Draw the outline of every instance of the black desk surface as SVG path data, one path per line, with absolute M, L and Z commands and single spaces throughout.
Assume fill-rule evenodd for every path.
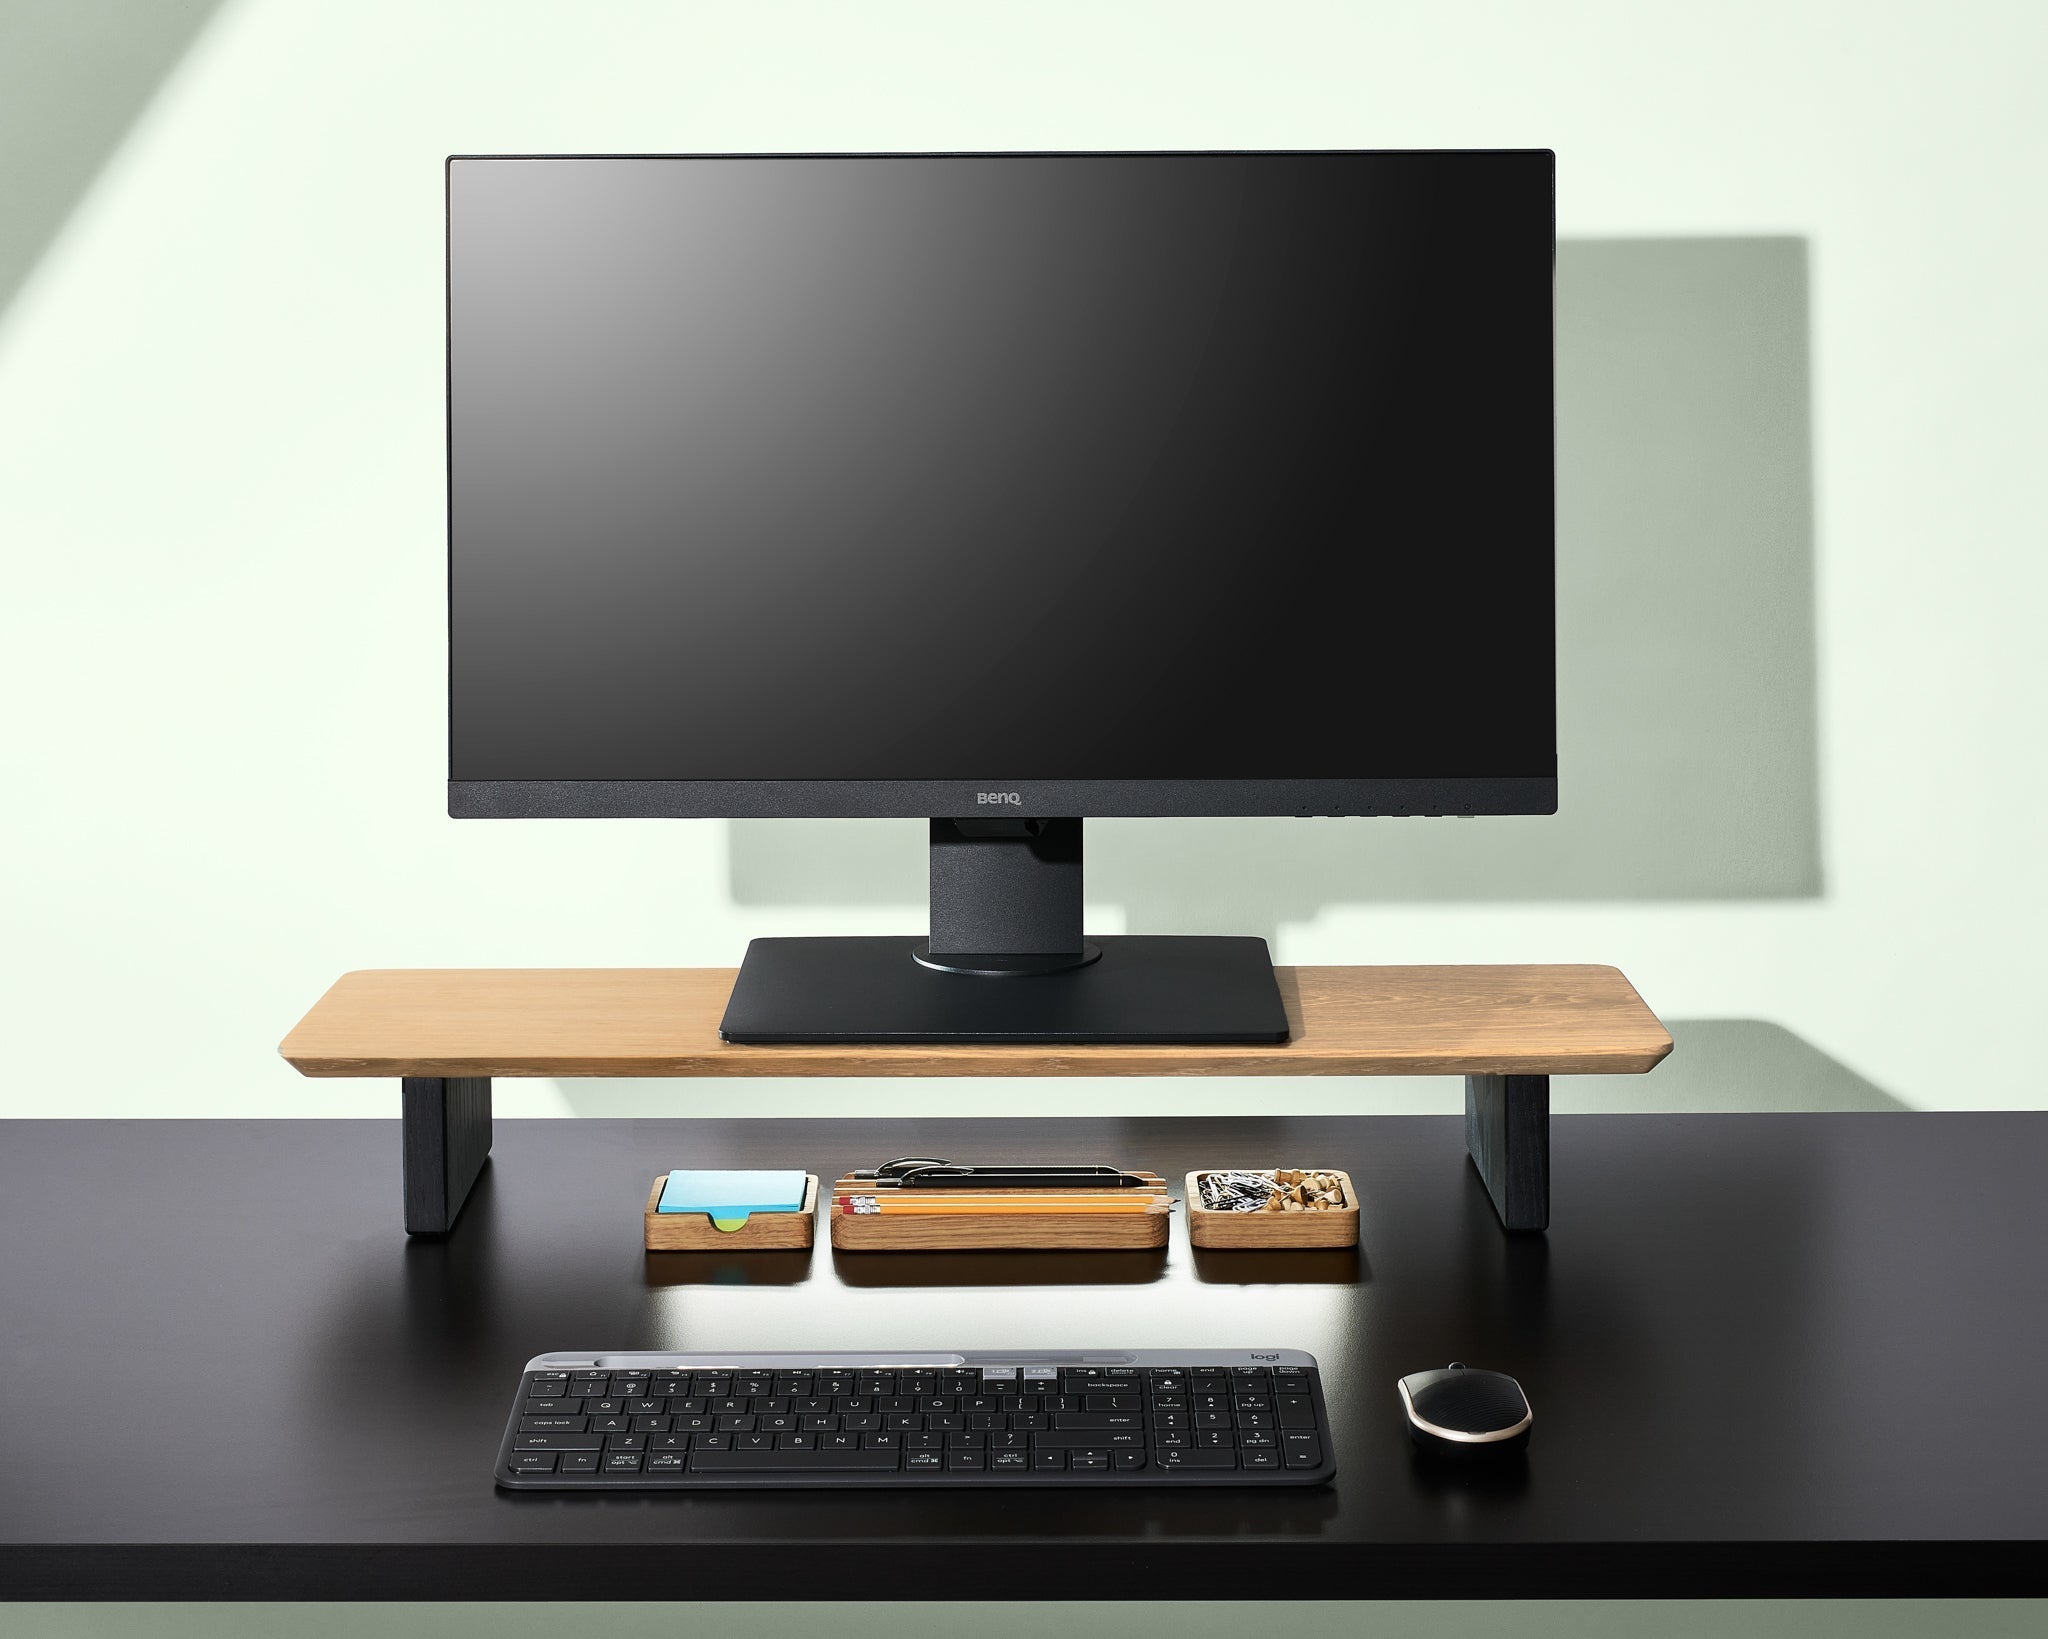
M 1563 1117 L 1555 1125 L 1556 1225 L 1546 1237 L 1504 1237 L 1448 1118 L 1043 1121 L 1010 1117 L 1026 1095 L 991 1089 L 994 1119 L 954 1121 L 500 1121 L 494 1159 L 451 1237 L 409 1244 L 397 1231 L 398 1126 L 381 1122 L 8 1122 L 0 1141 L 0 1596 L 16 1598 L 925 1598 L 1577 1596 L 2048 1592 L 2048 1247 L 2039 1201 L 2048 1166 L 2048 1114 Z M 1306 1347 L 1322 1359 L 1340 1470 L 1326 1490 L 1197 1493 L 973 1492 L 576 1497 L 495 1492 L 491 1463 L 520 1365 L 545 1349 L 1201 1345 Z M 825 1176 L 900 1153 L 1100 1156 L 1178 1176 L 1196 1164 L 1325 1164 L 1348 1168 L 1363 1193 L 1360 1253 L 1192 1253 L 1179 1222 L 1167 1251 L 1141 1254 L 643 1254 L 640 1215 L 651 1177 L 672 1165 L 803 1165 Z M 1526 1465 L 1449 1477 L 1412 1459 L 1398 1420 L 1395 1377 L 1455 1358 L 1517 1373 L 1537 1413 Z

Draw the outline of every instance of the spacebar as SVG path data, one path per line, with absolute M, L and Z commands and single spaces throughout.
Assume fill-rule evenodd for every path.
M 782 1472 L 868 1470 L 894 1471 L 899 1468 L 900 1453 L 889 1449 L 819 1450 L 766 1450 L 693 1452 L 689 1455 L 691 1473 Z

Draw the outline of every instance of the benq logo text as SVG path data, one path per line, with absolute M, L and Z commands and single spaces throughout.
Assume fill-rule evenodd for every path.
M 1020 792 L 976 792 L 976 802 L 980 805 L 998 805 L 1021 806 Z

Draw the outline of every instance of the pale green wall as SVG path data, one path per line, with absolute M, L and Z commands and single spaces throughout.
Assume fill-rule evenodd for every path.
M 1896 1101 L 1927 1107 L 2028 1104 L 2048 876 L 2040 862 L 2044 478 L 2044 216 L 2048 7 L 2022 4 L 1487 4 L 661 5 L 232 0 L 207 24 L 0 314 L 0 686 L 8 700 L 7 925 L 0 984 L 14 1022 L 0 1112 L 40 1112 L 53 1084 L 83 1113 L 388 1112 L 388 1089 L 299 1082 L 270 1049 L 334 973 L 358 965 L 726 963 L 755 932 L 915 927 L 919 829 L 658 823 L 455 824 L 441 815 L 440 163 L 447 151 L 1238 145 L 1552 145 L 1559 152 L 1565 811 L 1556 821 L 1277 822 L 1097 827 L 1096 926 L 1265 928 L 1290 961 L 1616 961 L 1668 1018 L 1765 1021 Z M 118 125 L 129 82 L 207 9 L 202 0 L 5 0 L 3 211 L 48 238 L 49 200 Z M 689 1090 L 524 1086 L 504 1093 L 515 1112 L 690 1104 Z M 1327 1087 L 1310 1096 L 1338 1105 L 1440 1098 L 1440 1089 Z M 776 1108 L 888 1092 L 755 1087 Z
M 1677 1027 L 1679 1055 L 1646 1083 L 1561 1088 L 1566 1107 L 1977 1107 L 2044 1103 L 2031 1078 L 2048 876 L 2041 863 L 2047 409 L 2046 6 L 2017 3 L 1532 3 L 632 4 L 506 0 L 0 0 L 0 694 L 8 703 L 0 977 L 10 1056 L 0 1115 L 390 1114 L 389 1087 L 298 1081 L 271 1048 L 336 971 L 371 965 L 729 963 L 752 933 L 913 928 L 918 827 L 452 823 L 441 814 L 440 156 L 458 151 L 1047 147 L 1551 145 L 1560 153 L 1560 561 L 1566 811 L 1557 821 L 1099 826 L 1090 889 L 1097 929 L 1259 928 L 1290 961 L 1615 961 Z M 1551 1607 L 1555 1632 L 1863 1632 L 1865 1609 Z M 689 1110 L 699 1094 L 677 1085 L 500 1084 L 507 1114 Z M 752 1085 L 761 1109 L 940 1109 L 954 1095 L 936 1084 Z M 1271 1085 L 1065 1087 L 1075 1108 L 1245 1108 Z M 1303 1109 L 1449 1108 L 1449 1085 L 1318 1083 L 1287 1089 Z M 1367 1606 L 1330 1619 L 1391 1634 L 1491 1632 L 1504 1613 Z M 111 1633 L 115 1616 L 60 1610 L 0 1614 L 7 1634 Z M 1940 1621 L 2002 1635 L 2041 1612 L 1979 1606 Z M 257 1631 L 212 1610 L 149 1631 Z M 542 1631 L 471 1610 L 448 1631 Z

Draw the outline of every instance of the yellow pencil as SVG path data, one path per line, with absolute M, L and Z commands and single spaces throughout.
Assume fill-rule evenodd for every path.
M 955 1196 L 939 1199 L 907 1199 L 899 1195 L 851 1195 L 836 1197 L 835 1208 L 843 1215 L 1125 1215 L 1142 1214 L 1167 1198 L 1159 1195 L 1139 1194 L 1114 1199 L 1036 1196 L 1024 1193 L 1008 1196 Z

